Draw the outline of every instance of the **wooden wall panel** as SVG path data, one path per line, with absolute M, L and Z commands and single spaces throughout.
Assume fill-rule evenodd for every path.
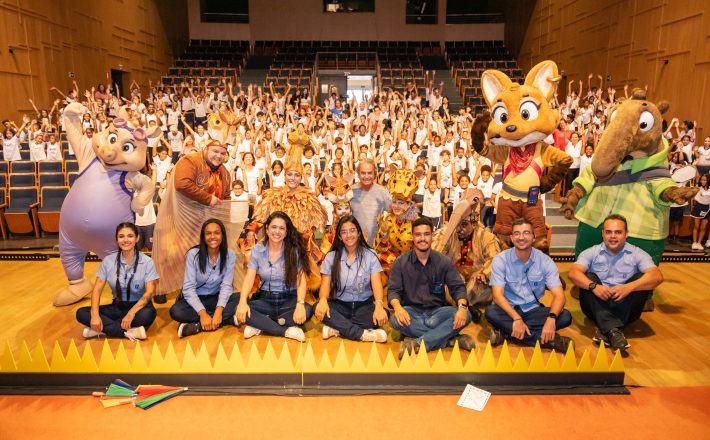
M 551 59 L 557 62 L 560 69 L 565 71 L 567 81 L 582 79 L 585 84 L 589 73 L 595 73 L 593 84 L 599 83 L 595 75 L 600 74 L 605 78 L 604 87 L 611 86 L 623 95 L 623 84 L 629 84 L 633 87 L 649 86 L 649 100 L 667 100 L 671 103 L 670 116 L 698 121 L 700 135 L 710 122 L 710 23 L 710 0 L 538 0 L 531 18 L 518 60 L 524 71 L 543 59 Z M 566 93 L 566 84 L 560 88 L 560 94 Z M 706 129 L 703 136 L 710 136 L 710 130 Z M 607 83 L 606 76 L 611 75 L 612 80 Z
M 58 95 L 49 90 L 53 85 L 66 93 L 72 84 L 67 72 L 74 72 L 76 80 L 82 91 L 99 83 L 107 83 L 107 72 L 123 65 L 125 87 L 134 79 L 142 86 L 147 86 L 149 80 L 157 80 L 173 62 L 176 53 L 184 49 L 188 39 L 186 0 L 171 1 L 169 8 L 160 0 L 104 0 L 100 1 L 80 0 L 0 0 L 0 45 L 0 117 L 20 120 L 21 114 L 32 111 L 27 98 L 32 98 L 39 108 L 49 108 Z

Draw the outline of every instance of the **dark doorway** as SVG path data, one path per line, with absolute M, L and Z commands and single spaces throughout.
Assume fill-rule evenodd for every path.
M 111 69 L 111 79 L 113 87 L 117 87 L 120 94 L 120 96 L 124 96 L 123 90 L 124 90 L 123 82 L 123 78 L 125 73 L 121 70 Z

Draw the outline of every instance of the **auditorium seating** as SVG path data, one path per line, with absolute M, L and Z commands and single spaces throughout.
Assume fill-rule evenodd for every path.
M 7 239 L 7 233 L 4 216 L 5 209 L 7 208 L 7 191 L 5 187 L 0 187 L 0 234 L 3 239 Z
M 522 82 L 524 78 L 514 59 L 503 45 L 503 41 L 455 41 L 445 43 L 446 58 L 451 68 L 451 75 L 463 99 L 465 105 L 471 105 L 476 113 L 480 113 L 487 107 L 481 93 L 480 80 L 481 74 L 488 69 L 494 69 L 502 71 L 514 81 Z
M 61 207 L 64 200 L 69 191 L 69 187 L 57 185 L 59 186 L 49 186 L 41 188 L 41 202 L 37 214 L 40 227 L 42 231 L 53 233 L 58 233 L 59 229 L 59 223 Z
M 39 198 L 37 186 L 22 188 L 9 188 L 9 201 L 7 207 L 3 213 L 3 219 L 9 232 L 13 234 L 30 234 L 34 232 L 36 238 L 39 238 L 40 234 L 37 212 L 39 204 Z
M 36 173 L 36 163 L 28 160 L 23 160 L 21 161 L 14 161 L 10 162 L 10 173 L 14 174 L 19 173 Z
M 235 84 L 245 63 L 249 49 L 249 41 L 217 40 L 207 40 L 193 39 L 180 58 L 175 61 L 175 65 L 169 68 L 166 76 L 161 79 L 162 84 L 169 86 L 179 86 L 182 82 L 197 81 L 201 84 L 206 80 L 209 87 L 219 86 L 223 79 Z
M 63 161 L 39 161 L 37 167 L 38 173 L 53 172 L 59 172 L 59 173 L 63 172 Z

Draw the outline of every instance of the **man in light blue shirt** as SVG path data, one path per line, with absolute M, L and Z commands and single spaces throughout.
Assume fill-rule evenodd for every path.
M 490 282 L 494 302 L 486 308 L 485 317 L 491 325 L 491 344 L 495 346 L 510 338 L 525 345 L 533 346 L 539 341 L 542 347 L 566 352 L 571 338 L 559 335 L 556 331 L 571 325 L 571 314 L 564 308 L 565 298 L 557 267 L 550 257 L 532 246 L 535 237 L 532 225 L 529 221 L 519 218 L 512 223 L 511 239 L 514 247 L 504 251 L 494 257 Z M 544 295 L 546 286 L 551 292 L 553 297 L 551 307 L 546 307 L 539 302 Z
M 603 342 L 614 349 L 625 350 L 630 347 L 622 330 L 626 325 L 639 319 L 646 301 L 652 292 L 663 280 L 663 276 L 650 255 L 639 247 L 626 243 L 628 233 L 626 219 L 618 214 L 611 214 L 602 223 L 602 233 L 603 243 L 591 247 L 583 251 L 569 270 L 569 277 L 580 289 L 580 305 L 585 315 L 596 323 L 597 327 L 594 342 L 599 343 Z
M 391 195 L 384 187 L 376 183 L 377 174 L 375 162 L 371 159 L 364 159 L 359 162 L 357 167 L 359 182 L 353 188 L 353 197 L 350 202 L 353 214 L 360 224 L 365 235 L 367 242 L 371 247 L 374 242 L 378 227 L 377 222 L 378 215 L 388 209 L 391 204 Z

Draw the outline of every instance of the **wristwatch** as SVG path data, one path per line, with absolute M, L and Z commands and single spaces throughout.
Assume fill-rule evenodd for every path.
M 597 287 L 597 283 L 593 282 L 591 282 L 588 287 L 589 292 L 590 291 L 592 291 Z
M 552 318 L 556 320 L 558 317 L 558 315 L 552 312 L 550 312 L 548 316 L 548 317 Z
M 465 302 L 460 304 L 459 303 L 458 308 L 462 308 L 463 309 L 468 308 L 468 304 L 469 303 Z

